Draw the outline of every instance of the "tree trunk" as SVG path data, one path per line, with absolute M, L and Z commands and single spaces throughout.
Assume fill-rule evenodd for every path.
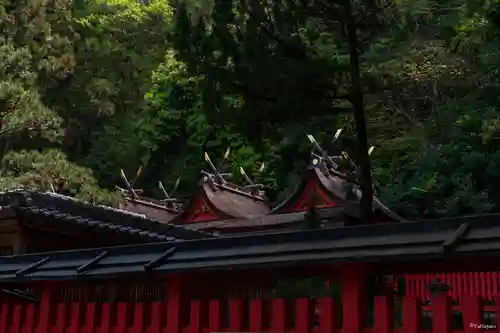
M 360 204 L 362 221 L 365 223 L 371 220 L 373 200 L 373 191 L 370 162 L 368 152 L 368 148 L 366 124 L 364 110 L 363 93 L 360 74 L 359 56 L 358 51 L 357 31 L 355 19 L 353 15 L 351 4 L 351 0 L 344 0 L 343 6 L 345 30 L 347 35 L 350 57 L 351 94 L 351 102 L 353 105 L 356 124 L 357 135 L 358 161 L 361 173 L 360 183 L 362 194 Z

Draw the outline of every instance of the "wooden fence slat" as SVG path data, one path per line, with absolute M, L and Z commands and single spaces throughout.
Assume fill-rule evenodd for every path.
M 55 324 L 51 330 L 47 332 L 63 333 L 67 323 L 66 320 L 66 304 L 62 303 L 58 303 L 56 306 L 56 315 Z
M 151 319 L 149 327 L 146 328 L 146 333 L 156 333 L 161 332 L 161 323 L 162 313 L 163 303 L 161 302 L 153 302 L 151 305 Z
M 236 299 L 230 299 L 229 302 L 229 325 L 228 330 L 231 332 L 240 332 L 242 328 L 243 320 L 243 304 L 242 300 Z
M 451 333 L 452 325 L 452 315 L 451 302 L 449 296 L 433 296 L 431 302 L 431 307 L 433 312 L 433 316 L 432 325 L 433 332 L 446 333 Z
M 421 299 L 416 297 L 404 297 L 402 300 L 402 333 L 421 333 L 422 323 L 422 312 Z
M 486 272 L 486 278 L 485 276 L 486 282 L 486 293 L 487 297 L 484 298 L 489 301 L 490 301 L 494 299 L 492 288 L 492 276 L 491 272 Z
M 0 333 L 7 332 L 8 326 L 8 321 L 11 316 L 12 316 L 10 304 L 5 300 L 4 299 L 0 299 L 2 302 L 0 305 Z
M 168 291 L 168 296 L 166 300 L 166 311 L 163 315 L 167 318 L 165 333 L 179 333 L 181 329 L 181 319 L 184 313 L 185 309 L 185 305 L 184 300 L 182 278 L 180 275 L 169 276 L 167 285 Z
M 79 332 L 82 325 L 81 321 L 80 323 L 80 318 L 81 306 L 84 305 L 80 302 L 72 302 L 70 305 L 70 321 L 69 326 L 68 333 L 77 333 Z
M 423 303 L 421 299 L 416 297 L 410 298 L 402 298 L 402 325 L 404 333 L 420 333 L 422 330 L 423 317 L 422 315 L 423 307 Z
M 469 294 L 466 296 L 472 296 L 476 295 L 476 284 L 474 278 L 474 273 L 472 272 L 467 272 L 469 273 L 464 273 L 468 275 L 467 281 L 469 285 Z
M 262 299 L 255 299 L 250 302 L 250 310 L 249 331 L 252 332 L 260 332 L 264 330 L 265 313 L 264 312 L 264 304 Z
M 94 303 L 87 303 L 83 305 L 86 306 L 85 316 L 84 323 L 82 326 L 81 333 L 94 333 L 96 323 L 95 320 L 96 308 L 96 304 Z
M 87 303 L 83 305 L 86 307 L 85 311 L 84 322 L 81 329 L 81 333 L 94 333 L 95 323 L 95 310 L 96 304 L 94 303 Z
M 284 299 L 273 299 L 271 302 L 271 331 L 276 332 L 285 332 L 287 327 L 287 322 L 286 303 Z
M 383 295 L 385 296 L 376 296 L 374 300 L 374 328 L 377 333 L 391 333 L 393 328 L 394 319 L 393 302 L 393 298 L 389 296 Z
M 430 274 L 426 273 L 425 275 L 424 273 L 424 278 L 421 285 L 422 292 L 425 296 L 421 299 L 424 301 L 426 301 L 430 299 L 430 296 L 429 291 L 427 287 L 432 278 Z
M 452 298 L 456 301 L 458 300 L 459 296 L 459 289 L 457 285 L 456 273 L 451 273 L 450 275 L 449 273 L 450 279 L 450 285 L 452 294 Z
M 312 317 L 311 306 L 311 300 L 307 298 L 300 298 L 295 301 L 295 332 L 309 332 L 312 327 L 311 321 Z
M 496 324 L 496 328 L 495 332 L 500 333 L 500 321 L 498 318 L 499 315 L 500 317 L 500 297 L 497 296 L 493 298 L 494 302 L 495 300 L 494 311 L 497 316 Z M 499 282 L 495 281 L 494 280 L 495 284 Z
M 48 288 L 44 288 L 41 293 L 41 297 L 39 306 L 40 310 L 38 325 L 36 326 L 35 333 L 46 333 L 50 331 L 49 324 L 50 326 L 50 316 L 53 309 L 51 305 L 51 290 Z
M 332 333 L 336 332 L 337 328 L 337 324 L 338 316 L 337 309 L 334 298 L 320 298 L 318 302 L 317 308 L 319 313 L 318 320 L 318 333 Z
M 481 295 L 480 295 L 483 299 L 487 299 L 488 297 L 486 289 L 487 283 L 487 281 L 486 276 L 484 272 L 480 272 L 480 279 Z
M 202 302 L 199 300 L 192 300 L 190 304 L 189 325 L 185 328 L 184 333 L 200 333 L 201 331 L 201 320 Z
M 21 323 L 22 326 L 21 333 L 32 333 L 33 328 L 35 323 L 34 324 L 35 317 L 34 319 L 35 313 L 35 304 L 31 303 L 26 303 L 25 306 L 24 323 Z
M 128 332 L 131 333 L 143 333 L 144 331 L 144 310 L 145 306 L 144 302 L 137 302 L 133 304 L 134 308 L 133 315 L 133 323 L 131 327 L 129 328 Z
M 471 296 L 480 296 L 481 294 L 481 283 L 480 274 L 481 273 L 477 272 L 472 273 L 474 274 L 472 280 L 473 278 L 474 288 L 474 294 Z
M 457 284 L 456 286 L 458 295 L 458 300 L 461 301 L 461 300 L 464 296 L 464 286 L 462 278 L 462 272 L 461 274 L 460 272 L 456 274 Z
M 366 303 L 367 281 L 368 273 L 365 266 L 353 264 L 355 265 L 349 265 L 341 271 L 342 296 L 342 325 L 344 330 L 351 333 L 361 333 L 364 327 L 365 317 L 367 310 Z
M 499 277 L 498 272 L 493 272 L 492 275 L 492 282 L 493 294 L 494 298 L 500 296 L 498 293 L 499 279 Z
M 210 332 L 219 332 L 221 331 L 222 321 L 222 316 L 221 301 L 217 299 L 213 299 L 209 301 L 209 312 L 208 310 L 209 317 L 208 321 L 209 323 L 208 327 Z
M 19 333 L 21 326 L 21 321 L 22 315 L 25 310 L 23 308 L 23 304 L 21 303 L 16 303 L 14 306 L 12 322 L 11 327 L 11 332 Z
M 101 307 L 101 319 L 98 327 L 97 330 L 98 333 L 109 333 L 110 329 L 111 320 L 112 312 L 114 303 L 103 303 Z
M 464 333 L 482 333 L 483 331 L 481 325 L 483 322 L 483 312 L 484 310 L 482 298 L 478 296 L 471 296 L 463 299 L 463 303 L 461 305 L 463 315 Z
M 127 312 L 128 304 L 123 302 L 119 302 L 115 308 L 116 316 L 117 320 L 116 321 L 116 325 L 111 331 L 115 333 L 125 333 L 127 329 Z

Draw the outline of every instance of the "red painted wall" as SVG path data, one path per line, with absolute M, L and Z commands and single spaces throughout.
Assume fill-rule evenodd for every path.
M 338 205 L 337 201 L 332 200 L 328 194 L 324 192 L 318 184 L 316 180 L 308 180 L 308 182 L 303 192 L 299 198 L 288 210 L 290 212 L 297 212 L 309 210 L 313 204 L 318 208 L 323 208 L 334 207 Z M 316 202 L 310 202 L 313 195 Z
M 207 199 L 202 196 L 198 196 L 195 201 L 195 202 L 188 210 L 185 214 L 185 223 L 204 222 L 220 220 L 222 218 L 216 214 L 210 206 L 207 201 Z

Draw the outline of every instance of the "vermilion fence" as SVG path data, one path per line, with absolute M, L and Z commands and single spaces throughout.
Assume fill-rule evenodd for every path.
M 362 265 L 345 265 L 336 269 L 335 277 L 341 286 L 341 293 L 335 298 L 297 298 L 293 299 L 267 298 L 265 293 L 255 293 L 245 297 L 233 296 L 222 288 L 232 280 L 226 271 L 221 271 L 219 283 L 209 283 L 204 274 L 192 279 L 183 275 L 168 276 L 160 280 L 153 280 L 149 277 L 142 277 L 144 286 L 140 288 L 126 286 L 125 280 L 106 280 L 107 286 L 98 287 L 114 297 L 103 297 L 103 293 L 93 294 L 90 287 L 78 288 L 77 281 L 43 283 L 30 286 L 39 290 L 40 302 L 35 304 L 24 302 L 12 296 L 1 294 L 0 303 L 0 333 L 209 333 L 213 332 L 332 333 L 417 333 L 427 330 L 436 333 L 483 332 L 487 323 L 490 330 L 499 331 L 494 322 L 500 310 L 500 299 L 495 297 L 496 273 L 473 273 L 472 280 L 460 284 L 460 276 L 441 274 L 414 276 L 418 279 L 406 286 L 406 295 L 395 299 L 392 294 L 370 297 L 367 288 L 367 280 L 371 271 Z M 438 296 L 428 294 L 428 282 L 437 276 L 453 288 L 447 295 Z M 124 295 L 122 289 L 128 289 L 135 297 L 115 298 L 117 294 Z M 221 291 L 215 300 L 211 294 L 202 291 L 217 289 Z M 242 279 L 242 288 L 250 287 L 250 281 Z M 462 277 L 470 273 L 462 273 Z
M 491 301 L 500 295 L 500 272 L 456 272 L 454 273 L 437 273 L 415 274 L 406 274 L 402 276 L 404 278 L 406 295 L 418 297 L 425 301 L 430 299 L 428 285 L 434 278 L 438 278 L 450 286 L 450 290 L 447 294 L 455 300 L 459 300 L 464 297 L 471 296 L 480 296 L 486 300 Z
M 344 304 L 343 316 L 338 316 L 340 303 L 331 298 L 286 300 L 278 299 L 244 301 L 240 300 L 202 302 L 198 300 L 192 300 L 182 308 L 175 306 L 168 300 L 162 302 L 108 303 L 69 303 L 49 304 L 42 299 L 41 304 L 17 303 L 2 303 L 0 310 L 0 333 L 156 333 L 160 332 L 171 333 L 248 332 L 284 332 L 303 333 L 307 332 L 328 333 L 338 332 L 345 333 L 356 333 L 360 332 L 381 333 L 397 332 L 404 333 L 416 333 L 422 331 L 422 314 L 419 299 L 412 297 L 404 297 L 400 300 L 401 322 L 400 327 L 395 327 L 395 315 L 392 296 L 377 296 L 374 300 L 373 325 L 364 324 L 365 320 L 357 316 L 358 303 Z M 460 309 L 463 320 L 463 329 L 453 330 L 451 300 L 445 296 L 432 298 L 431 312 L 433 333 L 461 332 L 483 332 L 483 309 L 480 297 L 465 297 Z

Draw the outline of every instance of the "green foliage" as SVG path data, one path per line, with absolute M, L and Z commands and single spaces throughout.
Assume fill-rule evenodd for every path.
M 202 154 L 207 150 L 214 162 L 233 172 L 236 182 L 242 182 L 239 167 L 266 185 L 269 200 L 280 202 L 293 190 L 303 170 L 310 148 L 304 134 L 311 133 L 327 145 L 338 127 L 345 128 L 338 145 L 355 155 L 356 140 L 350 92 L 349 57 L 341 8 L 337 1 L 274 0 L 270 1 L 218 0 L 149 1 L 146 5 L 135 0 L 91 1 L 47 0 L 25 1 L 1 0 L 0 5 L 0 145 L 1 186 L 28 185 L 47 189 L 52 185 L 60 191 L 91 201 L 115 202 L 114 186 L 120 183 L 119 168 L 132 175 L 142 163 L 145 170 L 138 184 L 154 195 L 159 179 L 169 188 L 181 176 L 177 197 L 191 194 L 205 165 Z M 352 1 L 358 25 L 362 73 L 369 142 L 377 146 L 372 161 L 374 178 L 380 199 L 403 216 L 413 218 L 499 211 L 500 193 L 493 180 L 499 177 L 500 153 L 499 75 L 500 71 L 499 1 L 421 0 L 386 0 L 374 2 Z M 261 163 L 267 164 L 263 174 L 255 174 Z M 222 157 L 228 147 L 232 150 L 227 162 Z
M 19 185 L 38 188 L 45 190 L 55 189 L 57 193 L 73 196 L 88 202 L 96 202 L 112 204 L 116 203 L 118 198 L 117 196 L 98 189 L 97 183 L 93 175 L 91 170 L 74 164 L 68 161 L 66 155 L 55 149 L 50 149 L 42 152 L 22 150 L 18 152 L 11 152 L 5 155 L 3 169 L 6 170 L 2 175 L 0 187 L 5 188 L 11 188 Z

